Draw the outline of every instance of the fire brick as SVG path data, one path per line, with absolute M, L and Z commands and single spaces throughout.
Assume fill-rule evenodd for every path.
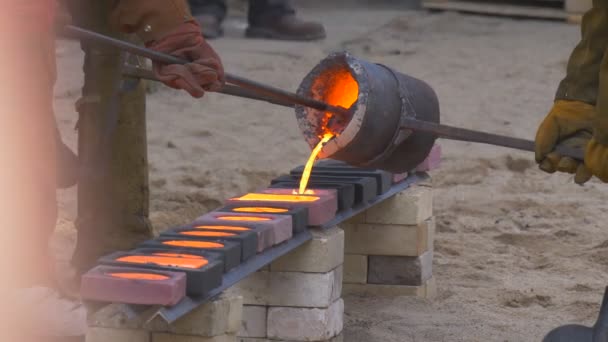
M 322 273 L 280 272 L 257 272 L 235 285 L 231 290 L 243 296 L 244 304 L 249 305 L 262 305 L 279 306 L 302 307 L 327 307 L 332 303 L 332 299 L 340 298 L 342 290 L 342 265 L 330 272 Z
M 180 335 L 186 335 L 202 337 L 209 337 L 229 335 L 235 335 L 240 328 L 243 315 L 243 298 L 237 295 L 224 293 L 216 299 L 208 302 L 181 318 L 171 324 L 167 324 L 163 319 L 157 316 L 145 326 L 145 328 L 156 333 L 166 333 Z
M 312 240 L 277 260 L 270 265 L 272 271 L 295 272 L 324 273 L 328 272 L 344 263 L 344 231 L 337 226 L 327 230 L 313 229 L 310 230 L 313 236 Z
M 432 188 L 421 186 L 413 186 L 378 204 L 368 209 L 366 215 L 366 222 L 372 224 L 387 224 L 410 225 L 416 225 L 430 218 L 433 214 L 433 207 Z
M 247 305 L 243 307 L 243 317 L 240 330 L 237 336 L 247 338 L 263 338 L 267 336 L 267 310 L 268 310 L 266 306 L 251 306 Z
M 226 242 L 207 242 L 194 239 L 161 237 L 155 239 L 146 241 L 141 244 L 141 247 L 163 248 L 171 252 L 190 252 L 202 251 L 216 253 L 220 255 L 226 271 L 227 271 L 237 266 L 241 263 L 241 246 L 236 242 L 224 241 Z
M 362 255 L 346 254 L 344 257 L 344 267 L 343 283 L 354 283 L 363 284 L 367 283 L 368 261 L 368 255 Z
M 279 244 L 289 239 L 293 236 L 292 216 L 284 215 L 256 214 L 233 213 L 217 212 L 211 212 L 196 219 L 193 224 L 197 225 L 216 224 L 220 224 L 224 225 L 228 224 L 233 225 L 239 225 L 253 222 L 260 225 L 265 225 L 272 227 L 274 235 L 274 245 Z M 246 220 L 253 217 L 262 219 L 259 221 L 250 221 Z M 238 220 L 239 216 L 243 218 L 243 220 Z M 231 220 L 225 220 L 228 216 Z
M 204 241 L 221 242 L 230 241 L 238 243 L 241 247 L 241 260 L 244 261 L 255 255 L 258 247 L 257 234 L 250 231 L 241 231 L 239 232 L 229 231 L 211 230 L 201 229 L 172 229 L 161 233 L 161 237 L 177 238 L 192 239 Z
M 100 264 L 109 266 L 132 267 L 163 271 L 182 272 L 186 274 L 186 294 L 196 296 L 204 295 L 210 290 L 221 285 L 224 267 L 221 260 L 213 258 L 203 258 L 199 259 L 172 257 L 155 256 L 150 254 L 134 252 L 118 252 L 105 256 L 100 259 Z M 152 261 L 148 261 L 143 258 L 153 257 L 158 260 Z
M 418 225 L 392 225 L 370 224 L 345 224 L 341 225 L 345 233 L 345 252 L 348 254 L 371 255 L 408 256 L 419 256 L 429 249 L 429 232 L 433 231 L 434 220 L 430 219 Z
M 263 205 L 261 209 L 280 210 L 284 210 L 284 212 L 277 212 L 272 214 L 279 215 L 288 215 L 292 217 L 293 235 L 303 231 L 308 227 L 308 209 L 305 207 L 292 207 L 284 205 L 275 206 L 269 205 Z M 245 206 L 236 202 L 235 204 L 229 204 L 222 208 L 215 211 L 225 212 L 254 213 L 259 213 L 260 207 L 256 206 Z
M 270 307 L 268 311 L 268 324 L 267 329 L 269 339 L 275 339 L 293 341 L 325 341 L 339 335 L 343 329 L 343 323 L 344 303 L 342 299 L 339 299 L 326 308 L 304 308 L 282 307 Z
M 308 208 L 308 225 L 314 226 L 318 226 L 323 224 L 334 218 L 337 211 L 337 203 L 336 190 L 318 190 L 319 194 L 309 195 L 292 195 L 293 189 L 280 189 L 272 188 L 263 190 L 261 194 L 249 194 L 245 196 L 261 197 L 259 199 L 253 198 L 248 200 L 246 197 L 238 198 L 233 198 L 228 201 L 229 204 L 239 204 L 249 206 L 264 206 L 262 205 L 286 206 L 291 208 L 304 207 Z M 282 201 L 282 197 L 299 197 L 303 199 L 310 199 L 311 201 L 304 201 L 292 202 Z M 266 194 L 277 198 L 264 198 Z M 317 200 L 312 201 L 312 198 Z
M 115 342 L 150 342 L 150 333 L 144 330 L 128 329 L 100 328 L 102 327 L 89 327 L 85 338 L 85 342 L 106 342 L 110 341 Z
M 225 335 L 210 337 L 202 337 L 196 336 L 180 335 L 161 333 L 153 333 L 151 341 L 154 342 L 238 342 L 236 335 Z
M 154 271 L 138 268 L 97 266 L 82 276 L 80 293 L 82 298 L 93 301 L 127 303 L 132 304 L 169 306 L 177 304 L 186 294 L 186 274 L 182 272 Z
M 354 206 L 355 202 L 355 187 L 353 184 L 335 183 L 309 183 L 309 188 L 313 190 L 334 189 L 337 191 L 338 205 L 338 211 L 349 209 Z M 270 188 L 293 189 L 297 188 L 299 186 L 298 182 L 283 182 L 279 183 L 271 184 Z
M 427 280 L 431 278 L 432 274 L 433 251 L 428 251 L 417 257 L 399 256 L 369 256 L 369 269 L 367 282 L 371 284 L 402 285 L 410 285 L 415 286 L 424 284 Z
M 409 296 L 413 296 L 430 299 L 436 295 L 436 286 L 434 277 L 432 277 L 423 285 L 416 286 L 400 285 L 391 285 L 369 284 L 343 284 L 343 295 L 361 295 L 375 297 L 388 297 Z

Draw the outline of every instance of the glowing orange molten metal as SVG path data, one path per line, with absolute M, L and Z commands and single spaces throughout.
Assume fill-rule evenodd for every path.
M 288 209 L 283 208 L 261 207 L 239 207 L 237 208 L 233 208 L 232 210 L 236 212 L 246 212 L 265 213 L 285 213 L 289 211 Z
M 225 226 L 219 225 L 221 226 L 197 226 L 193 228 L 198 229 L 218 230 L 237 231 L 247 231 L 251 230 L 250 228 L 235 226 Z
M 285 194 L 263 194 L 251 193 L 236 199 L 236 200 L 243 201 L 258 201 L 281 202 L 294 202 L 292 203 L 301 202 L 314 202 L 320 199 L 319 197 L 313 196 L 304 196 Z
M 170 241 L 163 241 L 163 244 L 166 245 L 178 247 L 203 248 L 223 248 L 224 246 L 223 244 L 219 243 L 202 241 L 184 240 L 172 240 Z
M 301 179 L 298 192 L 300 194 L 305 194 L 306 188 L 308 184 L 313 165 L 324 144 L 328 142 L 334 135 L 330 133 L 326 133 L 321 140 L 313 150 L 305 166 Z
M 225 237 L 236 236 L 236 234 L 232 233 L 224 232 L 210 231 L 186 231 L 179 233 L 182 235 L 194 236 L 205 237 Z
M 181 258 L 188 258 L 201 259 L 205 259 L 201 256 L 189 254 L 177 253 L 172 253 L 158 252 L 156 253 L 152 253 L 153 255 L 160 256 L 170 257 Z
M 220 220 L 233 221 L 269 221 L 272 219 L 267 217 L 251 216 L 220 216 L 216 218 Z
M 167 280 L 170 278 L 167 276 L 158 274 L 148 273 L 138 273 L 125 272 L 121 273 L 110 273 L 108 274 L 112 277 L 124 279 L 143 280 L 149 280 L 154 281 Z
M 195 269 L 200 268 L 208 264 L 207 260 L 203 258 L 199 259 L 189 258 L 183 258 L 169 257 L 153 255 L 134 255 L 132 256 L 126 256 L 118 258 L 115 260 L 122 262 L 137 264 L 153 264 L 161 266 L 178 267 Z
M 332 82 L 331 85 L 327 85 L 323 100 L 330 105 L 339 106 L 348 109 L 358 100 L 359 88 L 357 82 L 348 69 L 342 69 L 337 71 L 333 71 L 331 77 Z M 321 121 L 321 131 L 320 138 L 328 134 L 337 135 L 339 132 L 332 131 L 328 126 L 331 118 L 336 114 L 328 112 L 327 111 Z

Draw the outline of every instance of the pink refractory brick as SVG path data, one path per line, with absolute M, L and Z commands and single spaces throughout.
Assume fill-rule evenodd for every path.
M 82 276 L 81 285 L 81 298 L 94 301 L 149 305 L 159 305 L 168 306 L 177 304 L 186 294 L 186 273 L 123 267 L 97 266 Z
M 329 221 L 334 218 L 338 208 L 337 193 L 336 189 L 309 189 L 310 193 L 303 195 L 295 195 L 293 189 L 269 188 L 260 191 L 262 194 L 277 195 L 276 197 L 270 197 L 266 199 L 260 200 L 253 199 L 249 200 L 238 199 L 234 198 L 229 200 L 229 203 L 236 203 L 251 206 L 280 206 L 289 208 L 308 207 L 308 224 L 312 226 L 319 226 Z M 281 199 L 285 196 L 285 200 Z
M 441 160 L 441 149 L 440 145 L 435 144 L 432 148 L 429 154 L 426 158 L 416 169 L 417 172 L 424 172 L 433 170 L 439 167 Z
M 194 222 L 195 225 L 203 225 L 207 224 L 222 225 L 240 225 L 254 224 L 257 226 L 266 226 L 271 228 L 272 230 L 271 240 L 263 239 L 265 245 L 270 244 L 268 247 L 278 244 L 287 240 L 293 236 L 292 217 L 289 215 L 275 215 L 271 214 L 220 212 L 212 212 L 199 217 Z M 258 251 L 261 246 L 258 244 Z M 261 237 L 259 233 L 257 237 Z

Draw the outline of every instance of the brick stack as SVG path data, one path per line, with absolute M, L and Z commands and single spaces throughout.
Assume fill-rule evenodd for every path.
M 238 342 L 236 335 L 240 327 L 242 318 L 243 300 L 240 296 L 222 294 L 220 297 L 199 307 L 170 325 L 159 317 L 150 317 L 155 312 L 155 308 L 151 308 L 147 313 L 128 315 L 133 312 L 124 304 L 113 304 L 106 306 L 93 314 L 89 316 L 89 328 L 86 338 L 86 342 L 217 342 Z
M 241 342 L 286 341 L 336 341 L 341 340 L 344 306 L 341 296 L 344 253 L 344 233 L 342 229 L 335 227 L 327 230 L 310 229 L 314 238 L 304 245 L 274 262 L 266 268 L 254 274 L 231 289 L 244 297 L 243 324 L 238 334 Z
M 385 295 L 390 296 L 400 295 L 430 298 L 435 295 L 435 284 L 432 276 L 433 244 L 435 225 L 433 214 L 433 204 L 432 189 L 430 185 L 424 184 L 411 187 L 360 214 L 341 225 L 345 233 L 344 286 L 344 293 L 364 293 L 377 296 Z

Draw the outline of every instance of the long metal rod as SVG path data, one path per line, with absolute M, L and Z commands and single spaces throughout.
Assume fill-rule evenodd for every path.
M 234 84 L 252 91 L 258 94 L 273 98 L 273 100 L 278 102 L 295 104 L 323 111 L 344 115 L 348 111 L 344 108 L 330 105 L 326 103 L 300 96 L 296 94 L 235 75 L 225 73 L 226 82 Z M 69 33 L 81 39 L 87 39 L 115 47 L 121 50 L 126 51 L 139 56 L 145 57 L 158 62 L 170 64 L 184 64 L 188 63 L 187 61 L 167 54 L 162 53 L 124 41 L 110 37 L 72 25 L 67 25 L 64 29 Z
M 430 133 L 438 137 L 447 139 L 487 144 L 534 152 L 535 150 L 535 145 L 534 141 L 483 132 L 466 129 L 408 118 L 404 120 L 401 129 L 408 129 L 416 131 L 420 131 Z M 561 145 L 558 145 L 555 150 L 562 155 L 570 157 L 579 160 L 584 160 L 584 152 L 585 151 Z
M 273 104 L 293 108 L 295 105 L 288 103 L 279 101 L 259 95 L 248 90 L 234 85 L 225 84 L 218 93 L 234 96 L 250 99 L 268 102 Z M 130 65 L 125 65 L 123 68 L 123 75 L 126 76 L 160 82 L 151 70 Z

